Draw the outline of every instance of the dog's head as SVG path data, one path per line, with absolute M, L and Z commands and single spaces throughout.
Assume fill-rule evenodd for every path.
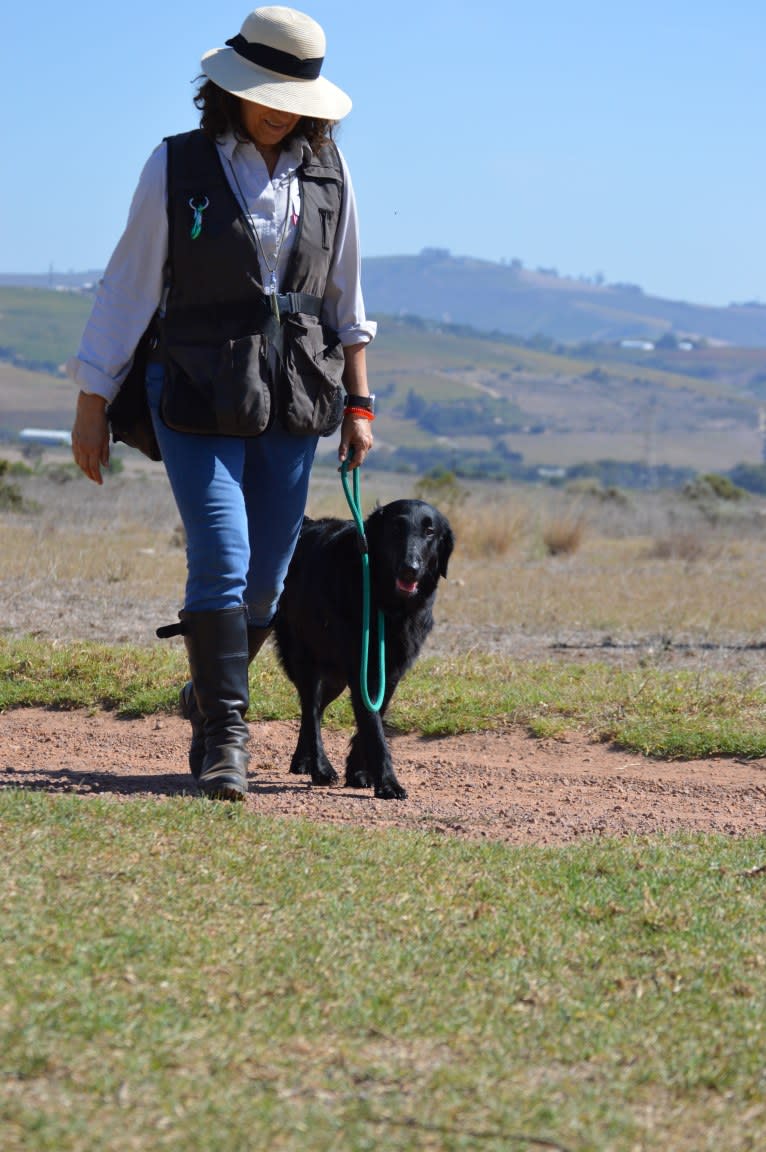
M 403 609 L 413 608 L 433 593 L 440 577 L 446 577 L 450 557 L 454 547 L 454 536 L 448 520 L 438 509 L 421 500 L 397 500 L 375 510 L 367 519 L 365 528 L 370 556 L 370 567 L 377 598 L 383 607 Z

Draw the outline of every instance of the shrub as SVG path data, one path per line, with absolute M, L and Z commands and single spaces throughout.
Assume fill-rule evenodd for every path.
M 515 512 L 507 507 L 493 503 L 477 508 L 472 504 L 470 508 L 458 509 L 450 514 L 450 521 L 456 537 L 456 547 L 462 557 L 503 557 L 520 539 L 526 531 L 526 515 L 522 512 Z
M 683 491 L 684 496 L 688 499 L 700 502 L 710 501 L 712 499 L 731 502 L 741 500 L 747 493 L 741 488 L 734 484 L 730 478 L 714 473 L 700 475 L 685 485 Z
M 0 460 L 0 509 L 8 511 L 19 511 L 23 510 L 24 504 L 22 493 L 18 485 L 6 479 L 10 466 L 7 460 Z
M 605 486 L 598 477 L 581 476 L 570 481 L 565 485 L 565 489 L 568 494 L 594 499 L 602 503 L 611 503 L 622 506 L 628 504 L 628 497 L 621 489 L 614 485 Z
M 585 523 L 582 517 L 575 520 L 556 519 L 550 522 L 543 530 L 542 537 L 543 543 L 548 554 L 553 556 L 574 554 L 580 548 L 585 532 Z
M 0 481 L 0 509 L 7 511 L 19 511 L 23 510 L 24 501 L 20 490 L 17 485 L 8 482 Z
M 454 472 L 441 467 L 435 467 L 423 475 L 413 488 L 416 498 L 424 500 L 437 506 L 448 515 L 454 513 L 467 499 L 468 491 L 458 480 Z
M 77 464 L 73 461 L 59 462 L 45 466 L 42 470 L 46 480 L 57 485 L 65 485 L 81 478 L 82 474 Z

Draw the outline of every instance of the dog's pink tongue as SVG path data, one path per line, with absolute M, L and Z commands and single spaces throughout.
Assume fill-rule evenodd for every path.
M 410 582 L 404 581 L 398 578 L 396 584 L 398 590 L 409 595 L 413 594 L 417 591 L 418 585 L 416 581 Z

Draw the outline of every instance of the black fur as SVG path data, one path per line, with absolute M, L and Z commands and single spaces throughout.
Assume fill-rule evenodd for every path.
M 417 500 L 398 500 L 375 510 L 364 523 L 370 559 L 371 598 L 368 691 L 374 701 L 378 694 L 378 608 L 385 616 L 386 685 L 380 715 L 367 711 L 359 684 L 362 643 L 362 567 L 359 532 L 353 522 L 330 518 L 314 521 L 306 517 L 280 601 L 275 628 L 278 651 L 286 672 L 300 695 L 302 717 L 298 742 L 291 764 L 291 772 L 310 774 L 314 784 L 333 785 L 339 779 L 323 748 L 320 723 L 326 707 L 349 686 L 357 728 L 347 757 L 345 784 L 354 787 L 373 787 L 376 798 L 405 799 L 406 792 L 396 779 L 381 719 L 403 674 L 414 663 L 433 625 L 432 609 L 439 579 L 445 577 L 455 538 L 446 517 L 431 505 Z

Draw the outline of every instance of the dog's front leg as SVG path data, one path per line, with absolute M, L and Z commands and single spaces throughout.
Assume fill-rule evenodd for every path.
M 373 784 L 375 798 L 388 799 L 406 799 L 407 793 L 398 781 L 394 771 L 389 748 L 385 735 L 381 717 L 385 710 L 390 693 L 386 697 L 380 714 L 370 712 L 362 701 L 360 688 L 352 688 L 352 703 L 357 727 L 357 731 L 352 739 L 346 767 L 346 787 L 368 787 Z

